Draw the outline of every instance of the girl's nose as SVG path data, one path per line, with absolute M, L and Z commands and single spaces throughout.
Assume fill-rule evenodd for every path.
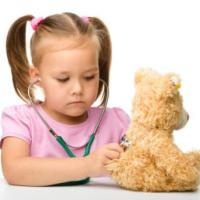
M 72 83 L 72 90 L 71 90 L 73 95 L 78 95 L 82 94 L 83 88 L 83 87 L 80 81 L 76 81 Z

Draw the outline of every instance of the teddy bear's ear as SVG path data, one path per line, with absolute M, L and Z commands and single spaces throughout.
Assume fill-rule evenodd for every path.
M 179 75 L 174 73 L 170 73 L 165 76 L 169 79 L 170 83 L 172 86 L 173 87 L 178 90 L 181 86 L 181 80 Z
M 173 77 L 172 75 L 170 79 L 172 83 L 175 87 L 177 88 L 175 89 L 179 89 L 181 86 L 181 80 L 179 76 L 177 75 L 173 75 Z
M 141 70 L 136 71 L 135 76 L 135 84 L 137 84 L 142 80 L 143 74 L 143 70 L 139 69 Z
M 142 68 L 138 70 L 137 70 L 135 74 L 135 83 L 136 85 L 142 81 L 144 79 L 153 79 L 159 76 L 158 72 L 157 72 L 150 68 Z
M 167 98 L 171 98 L 179 92 L 179 88 L 181 87 L 181 80 L 179 76 L 180 75 L 178 75 L 174 73 L 169 73 L 165 75 L 164 74 L 163 79 L 160 89 L 161 93 L 160 91 L 159 96 L 160 97 L 163 99 Z

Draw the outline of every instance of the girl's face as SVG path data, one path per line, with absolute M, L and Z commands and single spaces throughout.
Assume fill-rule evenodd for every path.
M 87 117 L 87 110 L 92 104 L 96 100 L 98 91 L 99 79 L 98 52 L 98 50 L 94 42 L 86 40 L 79 43 L 68 39 L 58 39 L 60 40 L 51 39 L 52 45 L 47 49 L 42 58 L 41 64 L 35 69 L 38 69 L 38 74 L 41 78 L 40 85 L 44 90 L 45 100 L 42 104 L 43 109 L 51 116 L 57 120 L 64 123 L 73 124 L 83 122 Z

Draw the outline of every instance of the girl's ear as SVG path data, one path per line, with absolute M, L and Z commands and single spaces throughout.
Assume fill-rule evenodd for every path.
M 40 80 L 40 74 L 38 68 L 37 68 L 33 66 L 31 66 L 29 70 L 29 74 L 31 79 L 31 82 L 36 82 L 34 81 Z M 39 83 L 38 85 L 40 85 Z

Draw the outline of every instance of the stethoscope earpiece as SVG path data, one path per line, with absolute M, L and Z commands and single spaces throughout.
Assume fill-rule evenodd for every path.
M 35 82 L 36 83 L 40 82 L 42 79 L 39 77 L 38 77 Z

